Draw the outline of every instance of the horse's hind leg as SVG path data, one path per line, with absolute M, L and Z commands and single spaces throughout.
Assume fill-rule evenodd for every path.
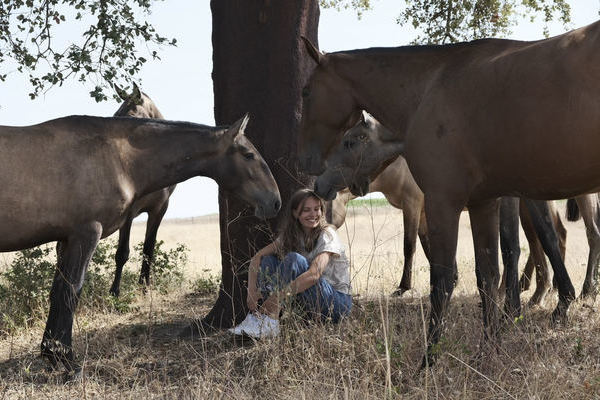
M 528 304 L 531 306 L 542 304 L 546 295 L 550 289 L 550 281 L 546 259 L 542 246 L 539 240 L 528 209 L 524 201 L 521 201 L 521 224 L 529 244 L 530 253 L 527 262 L 526 269 L 529 264 L 531 269 L 535 268 L 536 274 L 536 290 L 530 299 Z
M 144 254 L 140 276 L 139 280 L 139 284 L 148 286 L 150 283 L 150 268 L 154 258 L 154 252 L 158 230 L 169 203 L 168 199 L 161 205 L 162 206 L 148 212 L 148 218 L 144 243 L 143 248 L 143 254 Z
M 417 205 L 413 204 L 413 202 L 407 201 L 403 206 L 404 243 L 404 265 L 402 278 L 398 287 L 392 294 L 400 296 L 405 292 L 412 288 L 412 272 L 414 261 L 414 256 L 416 248 L 416 243 L 419 226 L 419 219 L 422 206 L 422 201 Z
M 505 311 L 506 315 L 512 320 L 521 314 L 520 293 L 518 283 L 518 261 L 520 256 L 519 233 L 519 198 L 515 197 L 502 197 L 500 201 L 500 215 L 499 219 L 500 235 L 500 240 L 504 270 L 502 284 L 500 288 L 501 298 L 504 291 L 506 292 Z
M 581 294 L 581 298 L 590 297 L 595 297 L 598 292 L 598 265 L 600 258 L 600 234 L 598 226 L 599 210 L 598 198 L 597 194 L 591 194 L 576 197 L 576 201 L 584 220 L 589 247 L 589 253 L 586 274 Z
M 115 255 L 116 267 L 115 276 L 110 291 L 113 296 L 118 297 L 120 293 L 120 283 L 121 281 L 123 268 L 129 257 L 130 251 L 130 234 L 132 222 L 132 218 L 128 217 L 126 221 L 119 231 L 119 236 L 118 247 Z
M 552 320 L 555 321 L 559 320 L 566 321 L 568 308 L 570 304 L 575 297 L 575 291 L 562 259 L 559 247 L 559 241 L 555 230 L 552 223 L 551 213 L 549 209 L 548 202 L 526 199 L 525 201 L 531 217 L 534 226 L 543 248 L 550 260 L 558 286 L 559 294 L 559 302 L 552 314 Z
M 59 254 L 57 258 L 60 261 L 56 271 L 50 295 L 50 308 L 41 346 L 41 354 L 49 359 L 54 367 L 59 360 L 63 363 L 70 374 L 78 375 L 81 369 L 75 359 L 72 347 L 72 333 L 73 317 L 79 298 L 85 275 L 85 271 L 101 236 L 102 228 L 98 223 L 91 223 L 86 226 L 81 227 L 77 232 L 70 235 L 68 239 L 59 245 Z

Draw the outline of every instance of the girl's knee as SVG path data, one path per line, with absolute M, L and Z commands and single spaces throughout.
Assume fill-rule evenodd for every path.
M 294 274 L 299 275 L 307 270 L 308 270 L 309 266 L 308 262 L 306 258 L 300 254 L 295 252 L 289 252 L 285 257 L 283 262 L 284 268 Z
M 308 262 L 306 258 L 300 254 L 296 252 L 290 252 L 288 253 L 287 253 L 284 259 L 284 262 L 289 263 L 304 263 L 308 264 Z

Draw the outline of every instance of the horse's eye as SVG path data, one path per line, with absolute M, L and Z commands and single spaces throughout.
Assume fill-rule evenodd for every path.
M 248 160 L 253 160 L 255 157 L 254 153 L 250 152 L 247 152 L 243 154 L 243 157 Z
M 304 87 L 302 91 L 302 97 L 307 97 L 309 96 L 310 92 L 308 88 L 309 87 Z
M 368 136 L 365 134 L 361 134 L 358 138 L 360 141 L 365 142 L 368 140 Z

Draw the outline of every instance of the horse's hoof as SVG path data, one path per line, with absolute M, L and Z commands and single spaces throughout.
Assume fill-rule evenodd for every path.
M 120 295 L 120 291 L 119 289 L 115 289 L 111 288 L 109 291 L 110 295 L 111 295 L 116 298 L 118 298 Z
M 77 383 L 82 382 L 83 378 L 83 371 L 81 367 L 77 367 L 72 370 L 68 371 L 66 371 L 63 378 L 65 384 L 72 383 Z
M 423 358 L 420 366 L 419 371 L 422 371 L 428 368 L 431 368 L 435 363 L 435 357 L 429 354 L 426 354 Z
M 396 297 L 400 297 L 406 292 L 411 289 L 407 289 L 402 287 L 399 287 L 395 289 L 395 290 L 391 295 Z
M 554 325 L 559 325 L 557 324 L 565 325 L 568 321 L 567 313 L 567 309 L 559 306 L 555 307 L 557 308 L 552 312 L 551 317 L 551 323 Z
M 581 293 L 579 297 L 581 299 L 595 299 L 598 294 L 598 290 L 596 286 L 594 286 L 584 285 L 584 286 Z
M 546 295 L 549 291 L 549 288 L 547 288 L 540 290 L 541 291 L 536 290 L 530 299 L 528 303 L 530 307 L 543 305 Z

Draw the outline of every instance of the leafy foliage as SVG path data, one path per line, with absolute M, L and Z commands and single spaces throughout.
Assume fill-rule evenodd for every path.
M 46 245 L 40 247 L 19 251 L 4 272 L 0 273 L 0 334 L 13 331 L 21 327 L 30 325 L 43 320 L 47 314 L 49 303 L 49 294 L 55 272 L 56 253 L 53 246 Z M 125 269 L 122 275 L 120 296 L 116 298 L 109 294 L 109 289 L 112 283 L 115 269 L 114 260 L 117 245 L 116 241 L 100 241 L 88 267 L 79 303 L 78 309 L 108 312 L 127 312 L 131 310 L 138 293 L 137 274 Z M 163 242 L 159 241 L 156 246 L 153 268 L 154 284 L 155 288 L 164 294 L 183 283 L 183 268 L 187 261 L 187 248 L 180 244 L 175 248 L 168 251 L 162 249 Z M 130 260 L 139 265 L 143 256 L 139 255 Z M 135 247 L 141 253 L 143 242 Z
M 359 18 L 361 17 L 363 11 L 368 10 L 372 8 L 370 0 L 320 0 L 319 3 L 321 7 L 326 8 L 334 8 L 337 10 L 352 8 L 356 10 Z
M 161 36 L 144 18 L 149 13 L 153 0 L 46 0 L 42 1 L 28 0 L 0 0 L 0 66 L 6 67 L 6 61 L 10 59 L 16 62 L 18 72 L 27 72 L 33 89 L 29 96 L 33 99 L 54 85 L 60 85 L 69 78 L 78 78 L 81 82 L 93 81 L 96 87 L 89 94 L 98 101 L 107 100 L 105 89 L 114 82 L 129 82 L 148 59 L 137 54 L 137 44 L 143 44 L 148 47 L 151 57 L 158 58 L 157 48 L 161 45 L 176 45 L 176 40 Z M 71 36 L 72 43 L 67 43 L 63 49 L 53 40 L 55 33 L 67 24 L 81 26 L 82 33 L 78 36 Z M 0 80 L 5 80 L 7 76 L 6 70 L 0 69 Z
M 548 36 L 548 23 L 556 19 L 560 20 L 565 25 L 570 22 L 570 6 L 566 0 L 405 0 L 407 7 L 398 18 L 398 24 L 410 23 L 416 28 L 424 32 L 412 42 L 418 44 L 440 44 L 457 42 L 487 37 L 498 37 L 507 36 L 519 17 L 528 16 L 531 21 L 541 17 L 545 23 L 544 34 Z
M 220 286 L 221 278 L 217 276 L 211 274 L 209 269 L 203 269 L 204 275 L 198 278 L 194 281 L 192 286 L 193 290 L 197 295 L 202 296 L 212 295 L 216 294 Z
M 182 285 L 184 280 L 183 269 L 188 261 L 188 255 L 189 249 L 183 244 L 179 243 L 175 248 L 168 250 L 163 250 L 164 241 L 160 240 L 156 242 L 154 253 L 154 258 L 151 262 L 151 277 L 153 287 L 163 294 L 174 288 L 178 288 Z M 139 242 L 135 247 L 135 252 L 143 257 L 143 242 Z
M 46 245 L 39 247 L 20 251 L 12 262 L 9 268 L 0 275 L 2 279 L 0 283 L 0 331 L 12 331 L 17 327 L 30 325 L 34 320 L 42 318 L 46 311 L 48 302 L 48 296 L 52 283 L 55 270 L 51 255 L 55 250 L 51 247 Z

